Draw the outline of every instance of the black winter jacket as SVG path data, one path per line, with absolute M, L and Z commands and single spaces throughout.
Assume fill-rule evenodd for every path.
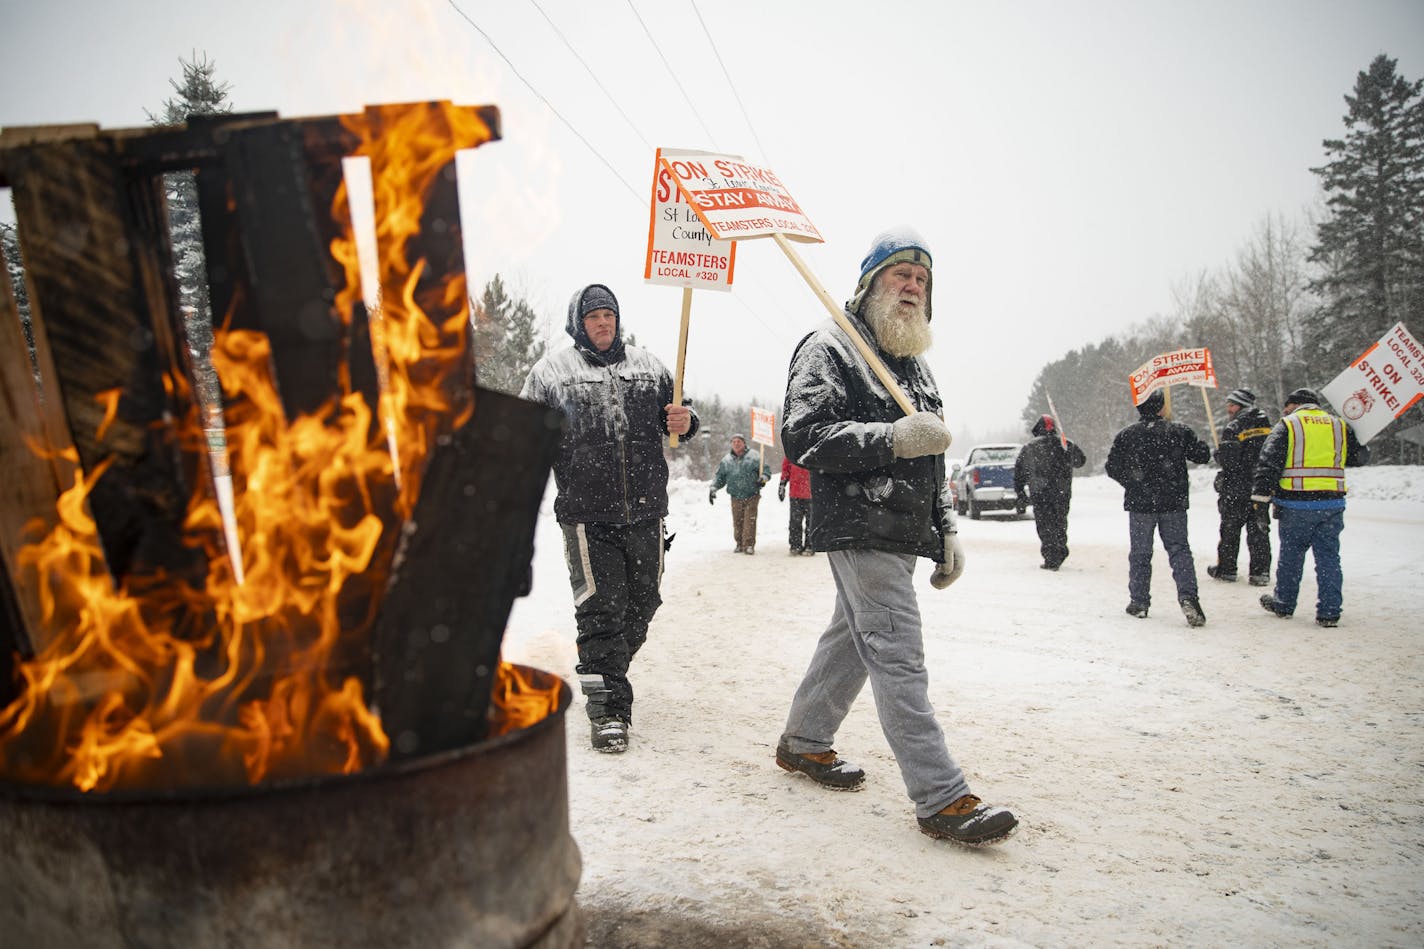
M 623 344 L 621 317 L 614 345 L 602 354 L 590 344 L 575 310 L 581 293 L 570 304 L 567 329 L 576 345 L 541 358 L 532 368 L 520 396 L 563 411 L 567 421 L 554 471 L 558 494 L 553 508 L 559 524 L 592 523 L 629 524 L 668 514 L 668 470 L 661 442 L 668 429 L 664 406 L 672 403 L 672 376 L 657 358 L 637 346 Z M 694 411 L 691 428 L 685 438 L 695 435 L 700 424 Z
M 1072 486 L 1072 470 L 1083 466 L 1087 462 L 1084 453 L 1074 442 L 1068 439 L 1066 451 L 1062 446 L 1056 434 L 1043 434 L 1031 441 L 1021 449 L 1014 466 L 1014 486 L 1016 494 L 1022 496 L 1026 487 L 1034 502 L 1040 500 L 1065 502 L 1071 500 Z
M 1253 475 L 1262 446 L 1272 427 L 1268 417 L 1260 408 L 1253 406 L 1239 410 L 1222 430 L 1220 447 L 1215 451 L 1215 459 L 1222 468 L 1215 481 L 1216 488 L 1224 501 L 1246 502 L 1251 494 Z
M 957 529 L 948 498 L 943 455 L 895 459 L 892 450 L 892 423 L 905 415 L 841 328 L 830 320 L 799 342 L 791 361 L 783 413 L 782 442 L 788 457 L 811 472 L 810 544 L 815 550 L 868 549 L 917 555 L 943 562 L 943 533 Z M 897 358 L 881 352 L 880 357 L 917 409 L 939 413 L 943 405 L 928 365 L 919 357 Z M 856 315 L 846 314 L 869 343 L 874 337 Z
M 1125 488 L 1124 509 L 1128 511 L 1160 513 L 1183 511 L 1189 508 L 1189 490 L 1186 462 L 1205 463 L 1211 458 L 1211 449 L 1187 425 L 1151 416 L 1125 428 L 1115 436 L 1106 464 L 1106 474 Z

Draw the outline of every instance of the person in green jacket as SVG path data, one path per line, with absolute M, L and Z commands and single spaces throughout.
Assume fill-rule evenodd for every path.
M 757 511 L 761 490 L 770 480 L 770 467 L 758 462 L 758 458 L 750 453 L 745 435 L 733 434 L 729 451 L 720 462 L 709 490 L 709 503 L 714 503 L 718 489 L 725 486 L 731 498 L 732 518 L 735 552 L 753 555 L 756 541 Z

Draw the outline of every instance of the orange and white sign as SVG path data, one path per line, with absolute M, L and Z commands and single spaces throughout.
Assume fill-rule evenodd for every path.
M 1209 349 L 1202 347 L 1191 349 L 1183 349 L 1153 357 L 1128 376 L 1134 405 L 1140 404 L 1146 396 L 1157 389 L 1178 384 L 1189 384 L 1207 388 L 1218 387 Z
M 1320 392 L 1351 425 L 1360 441 L 1367 442 L 1424 396 L 1424 349 L 1400 321 Z
M 687 154 L 679 150 L 659 149 L 656 154 L 650 201 L 650 218 L 644 276 L 646 283 L 676 286 L 694 289 L 730 290 L 734 275 L 736 241 L 716 239 L 685 199 L 663 161 L 664 156 Z
M 751 441 L 765 446 L 774 447 L 775 441 L 775 411 L 752 407 L 750 412 L 751 418 Z
M 779 233 L 792 240 L 820 243 L 823 238 L 773 171 L 766 167 L 748 163 L 738 156 L 662 149 L 660 160 L 671 173 L 684 198 L 716 239 L 739 239 L 768 236 Z

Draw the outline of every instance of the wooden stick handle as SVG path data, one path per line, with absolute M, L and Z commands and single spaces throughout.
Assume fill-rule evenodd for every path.
M 1205 409 L 1207 427 L 1211 433 L 1214 446 L 1219 450 L 1220 444 L 1212 416 L 1212 411 L 1205 387 L 1200 388 Z
M 681 321 L 679 341 L 672 400 L 674 406 L 681 406 L 683 381 L 693 290 L 689 287 L 684 287 L 682 294 Z M 669 446 L 673 448 L 679 447 L 679 434 L 670 433 Z
M 865 341 L 847 317 L 842 307 L 838 305 L 809 269 L 786 237 L 777 231 L 772 236 L 839 326 L 846 332 L 872 370 L 889 391 L 896 402 L 907 415 L 914 414 L 917 410 L 874 350 Z

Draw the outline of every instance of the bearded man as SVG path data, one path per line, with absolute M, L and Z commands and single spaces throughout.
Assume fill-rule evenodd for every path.
M 811 472 L 810 547 L 827 553 L 837 590 L 834 612 L 794 698 L 776 753 L 777 765 L 835 790 L 855 790 L 865 782 L 865 771 L 838 757 L 831 744 L 863 685 L 870 681 L 881 726 L 899 767 L 922 833 L 972 846 L 1000 842 L 1014 832 L 1019 822 L 1008 809 L 988 806 L 971 793 L 963 771 L 951 755 L 929 699 L 921 624 L 913 578 L 920 557 L 934 561 L 931 586 L 943 590 L 961 576 L 965 560 L 948 494 L 944 456 L 952 438 L 941 418 L 942 402 L 924 354 L 930 344 L 932 258 L 922 237 L 902 228 L 878 236 L 861 265 L 860 279 L 844 315 L 877 353 L 917 411 L 905 415 L 841 326 L 831 320 L 802 340 L 791 359 L 781 435 L 787 456 Z

